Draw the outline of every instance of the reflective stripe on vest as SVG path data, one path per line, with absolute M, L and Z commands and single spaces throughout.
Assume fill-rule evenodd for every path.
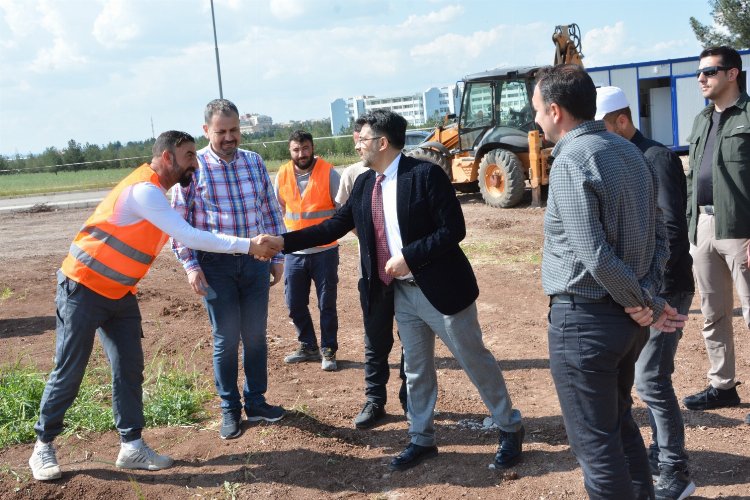
M 139 279 L 127 276 L 101 263 L 74 244 L 71 245 L 69 252 L 76 260 L 92 270 L 104 276 L 125 286 L 130 287 L 135 286 L 139 280 Z
M 279 198 L 285 207 L 284 222 L 289 231 L 297 230 L 316 225 L 333 216 L 336 212 L 336 208 L 330 192 L 330 179 L 332 166 L 320 157 L 316 157 L 308 183 L 303 193 L 300 193 L 293 163 L 290 161 L 282 165 L 277 173 Z M 337 240 L 326 245 L 322 245 L 318 248 L 323 248 L 337 245 Z
M 146 163 L 135 170 L 118 184 L 102 201 L 77 234 L 61 267 L 63 273 L 70 279 L 107 298 L 120 299 L 128 293 L 137 293 L 136 283 L 146 274 L 168 237 L 165 233 L 145 219 L 130 225 L 118 226 L 110 221 L 114 214 L 118 199 L 125 189 L 139 183 L 151 183 L 161 188 L 158 175 Z
M 328 210 L 313 212 L 304 212 L 300 214 L 296 213 L 286 213 L 285 217 L 292 220 L 312 219 L 325 218 L 329 218 L 335 214 L 335 209 Z
M 147 254 L 136 249 L 109 233 L 100 228 L 93 226 L 83 227 L 81 232 L 86 233 L 108 245 L 120 253 L 138 262 L 149 266 L 153 261 L 155 257 Z

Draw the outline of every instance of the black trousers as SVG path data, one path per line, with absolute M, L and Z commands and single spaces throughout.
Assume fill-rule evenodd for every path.
M 360 278 L 358 285 L 363 314 L 364 330 L 365 362 L 365 394 L 367 399 L 384 407 L 387 401 L 386 386 L 390 376 L 390 368 L 388 362 L 388 358 L 394 343 L 393 329 L 394 319 L 394 289 L 393 284 L 386 286 L 381 283 L 375 286 L 369 299 L 369 310 L 365 307 L 367 290 L 364 278 Z M 402 382 L 399 392 L 399 399 L 405 413 L 407 406 L 407 393 L 402 351 L 400 362 L 400 377 Z

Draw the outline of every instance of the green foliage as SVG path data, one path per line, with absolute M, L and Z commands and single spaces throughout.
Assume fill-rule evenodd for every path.
M 37 419 L 39 404 L 44 388 L 44 380 L 41 374 L 35 372 L 30 369 L 14 366 L 7 369 L 0 369 L 0 450 L 10 445 L 35 440 L 35 434 L 33 427 Z
M 179 369 L 165 369 L 162 362 L 155 370 L 151 370 L 152 374 L 144 383 L 144 414 L 147 426 L 172 426 L 189 424 L 205 417 L 201 406 L 212 397 L 205 383 L 201 381 L 196 371 L 189 373 L 183 367 Z
M 144 414 L 148 426 L 158 426 L 185 425 L 196 422 L 204 418 L 202 406 L 210 397 L 207 383 L 201 380 L 195 371 L 187 372 L 183 366 L 161 364 L 149 367 L 147 377 L 144 383 Z M 34 425 L 38 418 L 38 411 L 45 384 L 44 376 L 31 367 L 16 365 L 0 368 L 0 449 L 13 444 L 32 442 L 35 438 Z M 76 400 L 65 416 L 65 435 L 81 432 L 102 432 L 114 428 L 111 400 L 110 368 L 105 365 L 88 367 Z
M 750 48 L 750 0 L 708 0 L 711 10 L 711 14 L 717 27 L 713 27 L 700 23 L 696 18 L 691 17 L 689 22 L 698 40 L 704 48 L 719 45 L 727 45 L 737 50 Z
M 24 173 L 13 175 L 0 176 L 0 197 L 19 196 L 25 196 L 40 193 L 47 193 L 84 190 L 91 189 L 104 189 L 113 187 L 134 169 L 134 167 L 105 170 L 88 170 L 76 172 L 71 171 L 59 172 Z

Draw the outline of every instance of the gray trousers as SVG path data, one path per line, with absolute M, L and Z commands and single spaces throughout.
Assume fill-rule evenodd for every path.
M 404 366 L 408 390 L 408 409 L 410 420 L 409 435 L 412 443 L 422 446 L 431 446 L 435 445 L 433 415 L 437 399 L 437 379 L 434 361 L 436 335 L 443 341 L 478 390 L 494 421 L 505 432 L 515 432 L 521 428 L 521 413 L 513 407 L 502 374 L 492 353 L 484 346 L 475 303 L 455 315 L 443 315 L 432 306 L 418 287 L 395 280 L 395 313 L 404 353 Z
M 747 249 L 750 239 L 715 239 L 714 215 L 700 214 L 698 219 L 697 236 L 697 245 L 691 245 L 690 252 L 693 259 L 694 272 L 701 297 L 701 311 L 704 317 L 703 334 L 710 365 L 707 375 L 712 386 L 719 389 L 730 389 L 736 385 L 734 336 L 732 323 L 734 303 L 733 284 L 739 297 L 745 322 L 750 329 L 750 271 L 747 266 Z

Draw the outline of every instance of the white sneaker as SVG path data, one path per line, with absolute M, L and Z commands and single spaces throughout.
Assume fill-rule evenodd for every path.
M 33 476 L 36 480 L 45 481 L 59 479 L 62 475 L 57 461 L 54 447 L 52 443 L 41 443 L 37 441 L 35 445 L 33 453 L 29 460 L 29 465 L 32 471 Z
M 174 461 L 171 457 L 165 455 L 161 455 L 157 453 L 144 443 L 141 447 L 132 450 L 121 447 L 118 457 L 115 464 L 117 467 L 129 469 L 141 469 L 153 471 L 164 469 L 173 465 Z
M 322 370 L 327 371 L 337 371 L 336 354 L 331 348 L 326 347 L 321 349 L 322 361 Z

